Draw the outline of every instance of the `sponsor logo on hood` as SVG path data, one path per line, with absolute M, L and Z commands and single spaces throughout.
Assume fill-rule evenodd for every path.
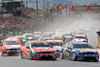
M 75 49 L 81 52 L 98 52 L 94 49 Z
M 52 52 L 56 50 L 52 48 L 48 48 L 44 47 L 46 48 L 42 47 L 44 48 L 32 48 L 33 51 L 38 52 L 44 52 L 48 51 Z
M 21 45 L 6 45 L 5 47 L 10 49 L 11 48 L 21 48 Z

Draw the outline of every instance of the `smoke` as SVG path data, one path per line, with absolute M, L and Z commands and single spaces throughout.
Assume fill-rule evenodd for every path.
M 97 17 L 95 14 L 83 14 L 82 16 L 76 17 L 68 17 L 64 16 L 56 17 L 54 21 L 53 22 L 49 22 L 49 24 L 47 26 L 46 31 L 52 31 L 53 32 L 57 30 L 64 30 L 65 31 L 69 29 L 72 30 L 76 31 L 74 30 L 88 29 L 92 29 L 99 28 L 99 23 L 100 25 L 98 18 L 99 18 L 99 14 Z

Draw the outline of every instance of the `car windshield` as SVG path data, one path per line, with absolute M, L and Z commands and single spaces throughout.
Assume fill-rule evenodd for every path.
M 90 45 L 86 44 L 73 44 L 73 47 L 76 48 L 92 48 Z
M 52 39 L 56 40 L 62 40 L 62 38 L 58 37 L 56 37 Z
M 49 43 L 31 43 L 31 47 L 49 47 L 51 46 L 47 44 Z
M 32 35 L 26 35 L 26 37 L 32 37 Z
M 47 43 L 51 46 L 62 46 L 62 43 Z
M 64 36 L 71 36 L 71 34 L 64 34 Z
M 33 35 L 40 35 L 40 33 L 36 33 Z
M 10 42 L 5 42 L 4 45 L 17 45 L 21 44 L 17 41 L 8 41 Z
M 74 38 L 82 39 L 85 39 L 85 37 L 80 37 L 82 36 L 78 37 L 80 36 Z

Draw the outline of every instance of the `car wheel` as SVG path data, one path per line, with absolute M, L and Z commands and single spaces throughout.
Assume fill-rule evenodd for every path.
M 32 52 L 30 52 L 30 58 L 28 59 L 32 60 L 33 56 L 32 57 Z
M 76 54 L 74 53 L 73 52 L 72 57 L 71 59 L 75 61 L 76 59 Z
M 4 56 L 4 54 L 1 54 L 1 56 Z
M 23 60 L 24 56 L 23 52 L 21 52 L 21 53 L 21 57 Z
M 61 60 L 62 58 L 62 53 L 61 51 L 58 55 L 58 56 L 57 60 Z
M 99 55 L 97 61 L 95 57 L 94 62 L 98 62 L 99 60 Z
M 100 60 L 94 60 L 94 62 L 98 62 Z
M 61 51 L 60 53 L 60 59 L 64 58 L 63 57 L 63 53 Z
M 65 59 L 65 56 L 62 52 L 62 59 Z

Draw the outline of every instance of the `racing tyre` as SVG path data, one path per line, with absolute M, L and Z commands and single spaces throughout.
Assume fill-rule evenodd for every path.
M 23 52 L 21 52 L 21 53 L 21 57 L 23 60 L 24 56 Z
M 99 62 L 99 57 L 98 55 L 98 60 L 94 59 L 94 62 Z
M 32 60 L 33 56 L 32 58 L 32 51 L 30 54 L 30 58 L 28 59 Z
M 72 58 L 71 58 L 74 62 L 76 59 L 76 54 L 74 52 L 72 55 Z
M 57 60 L 61 60 L 62 58 L 62 53 L 61 51 L 58 55 L 58 56 Z
M 4 54 L 1 54 L 1 56 L 4 56 Z
M 65 56 L 62 52 L 62 59 L 65 59 Z
M 94 60 L 94 62 L 99 62 L 99 60 Z

